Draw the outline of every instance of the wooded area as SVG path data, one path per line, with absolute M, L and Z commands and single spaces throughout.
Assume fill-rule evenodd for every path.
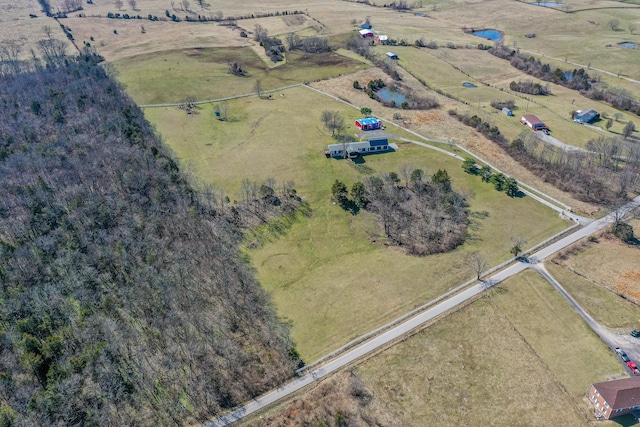
M 251 266 L 242 260 L 237 247 L 242 234 L 215 203 L 204 202 L 145 120 L 140 110 L 91 58 L 83 57 L 52 66 L 36 66 L 30 72 L 0 76 L 0 204 L 0 425 L 164 425 L 203 421 L 221 410 L 250 399 L 289 378 L 300 362 L 290 339 L 287 325 L 277 319 L 269 298 L 256 281 Z M 274 194 L 266 190 L 260 194 L 267 205 L 276 205 Z M 285 197 L 296 198 L 289 189 Z
M 394 172 L 381 176 L 368 177 L 364 182 L 357 182 L 352 185 L 350 198 L 345 184 L 336 180 L 332 187 L 333 198 L 344 208 L 356 213 L 363 208 L 375 214 L 390 242 L 406 249 L 408 253 L 419 256 L 450 251 L 463 243 L 466 237 L 468 221 L 468 204 L 465 198 L 453 190 L 450 178 L 446 170 L 439 170 L 427 180 L 422 170 L 406 165 L 400 169 L 400 174 L 405 181 L 405 185 L 401 184 L 400 176 Z

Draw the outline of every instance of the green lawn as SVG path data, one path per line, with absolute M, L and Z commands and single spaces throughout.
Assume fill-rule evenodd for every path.
M 199 100 L 215 99 L 254 92 L 255 83 L 259 80 L 264 90 L 323 79 L 367 68 L 365 63 L 335 53 L 305 54 L 298 52 L 288 52 L 286 64 L 270 69 L 250 47 L 243 48 L 195 48 L 158 52 L 126 58 L 112 63 L 118 71 L 118 80 L 122 82 L 130 96 L 139 104 L 178 103 L 189 96 L 194 96 Z M 230 74 L 228 65 L 229 61 L 239 61 L 247 71 L 247 77 L 240 77 Z
M 197 114 L 189 116 L 176 108 L 147 109 L 145 115 L 155 125 L 181 161 L 200 179 L 224 188 L 232 200 L 239 199 L 240 182 L 245 178 L 260 182 L 271 177 L 280 182 L 293 181 L 298 192 L 309 204 L 312 213 L 292 225 L 285 237 L 273 236 L 271 243 L 249 252 L 263 286 L 271 292 L 281 315 L 293 321 L 293 336 L 304 359 L 310 362 L 362 334 L 441 294 L 472 277 L 464 264 L 465 254 L 472 250 L 481 250 L 493 265 L 510 257 L 511 236 L 521 235 L 532 245 L 568 226 L 553 212 L 528 198 L 512 199 L 461 170 L 459 161 L 431 150 L 407 143 L 400 144 L 398 152 L 365 157 L 364 165 L 357 167 L 351 162 L 324 158 L 322 151 L 332 139 L 319 121 L 321 110 L 341 110 L 351 132 L 355 132 L 354 120 L 360 116 L 358 112 L 306 88 L 294 88 L 271 100 L 263 100 L 253 97 L 230 101 L 230 120 L 221 122 L 212 118 L 211 106 L 204 106 Z M 406 255 L 398 249 L 385 246 L 381 231 L 371 216 L 365 212 L 353 217 L 331 202 L 330 187 L 337 178 L 349 186 L 368 175 L 398 170 L 402 164 L 410 164 L 430 174 L 445 168 L 452 178 L 455 188 L 468 196 L 473 214 L 468 243 L 451 253 L 419 258 Z

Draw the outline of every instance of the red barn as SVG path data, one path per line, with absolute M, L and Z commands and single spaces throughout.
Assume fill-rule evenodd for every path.
M 520 122 L 528 126 L 535 131 L 539 131 L 549 130 L 545 123 L 540 120 L 537 116 L 530 114 L 524 114 Z

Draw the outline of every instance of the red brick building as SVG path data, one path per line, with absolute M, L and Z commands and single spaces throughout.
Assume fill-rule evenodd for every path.
M 594 383 L 591 387 L 589 394 L 589 399 L 595 407 L 597 412 L 603 415 L 604 418 L 608 419 L 627 414 L 635 410 L 640 409 L 640 377 L 635 377 L 598 383 Z

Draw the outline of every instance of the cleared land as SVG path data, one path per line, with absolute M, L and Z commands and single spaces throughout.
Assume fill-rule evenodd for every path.
M 268 236 L 271 242 L 249 252 L 262 283 L 272 294 L 281 314 L 293 321 L 293 336 L 304 359 L 309 362 L 338 347 L 353 338 L 429 300 L 472 277 L 464 262 L 465 254 L 472 250 L 481 250 L 493 265 L 508 258 L 512 235 L 521 235 L 532 244 L 552 235 L 567 226 L 556 214 L 528 198 L 512 199 L 462 171 L 459 161 L 427 149 L 404 143 L 396 153 L 367 156 L 363 165 L 356 167 L 351 162 L 325 159 L 321 152 L 332 139 L 321 126 L 319 116 L 323 109 L 340 110 L 350 124 L 360 113 L 306 88 L 294 88 L 271 100 L 262 100 L 255 97 L 229 101 L 232 120 L 221 122 L 212 119 L 209 107 L 185 119 L 185 113 L 175 108 L 148 109 L 145 114 L 153 122 L 180 159 L 201 179 L 225 188 L 233 201 L 243 178 L 261 182 L 270 177 L 280 182 L 294 181 L 297 192 L 308 201 L 313 214 L 293 224 L 285 236 Z M 469 242 L 452 253 L 420 258 L 408 256 L 397 249 L 385 246 L 381 231 L 371 216 L 365 213 L 353 216 L 331 203 L 330 187 L 337 178 L 349 185 L 372 174 L 396 171 L 404 164 L 410 164 L 430 174 L 440 169 L 448 170 L 457 190 L 470 196 L 472 219 Z M 316 111 L 315 115 L 310 114 L 290 115 L 287 111 Z M 266 242 L 256 241 L 251 246 L 259 246 Z
M 609 374 L 623 371 L 614 356 L 592 333 L 546 281 L 533 272 L 527 272 L 521 276 L 510 279 L 500 290 L 492 291 L 491 299 L 483 298 L 450 315 L 418 334 L 372 358 L 358 367 L 357 372 L 378 398 L 383 401 L 410 426 L 423 426 L 426 422 L 443 426 L 474 425 L 503 425 L 576 426 L 585 424 L 590 412 L 581 400 L 591 382 L 605 380 Z M 562 331 L 557 324 L 565 325 Z

